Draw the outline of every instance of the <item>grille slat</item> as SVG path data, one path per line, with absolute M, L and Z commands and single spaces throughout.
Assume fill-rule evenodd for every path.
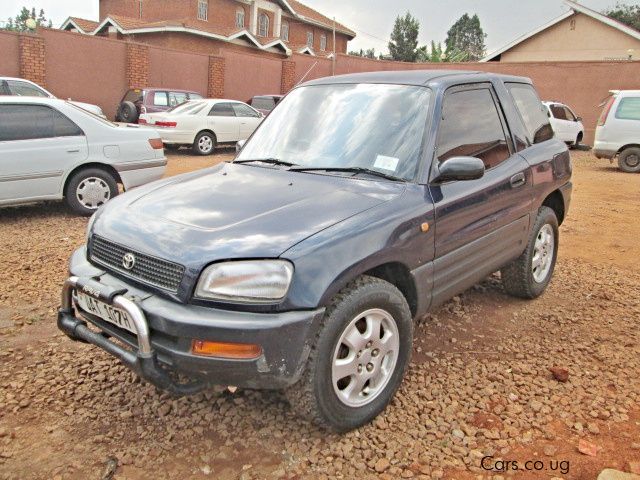
M 94 234 L 92 239 L 90 256 L 92 260 L 104 266 L 108 267 L 143 283 L 159 287 L 176 293 L 183 277 L 185 268 L 181 265 L 144 254 L 107 240 Z M 136 259 L 134 266 L 131 270 L 126 270 L 122 265 L 123 258 L 126 253 L 132 253 Z

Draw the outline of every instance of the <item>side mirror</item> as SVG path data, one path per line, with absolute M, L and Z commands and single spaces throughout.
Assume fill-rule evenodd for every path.
M 484 162 L 480 158 L 461 156 L 459 157 L 452 157 L 446 160 L 437 166 L 437 174 L 433 181 L 439 183 L 450 181 L 457 181 L 474 180 L 483 177 L 485 170 Z
M 576 119 L 576 122 L 581 122 L 583 121 L 582 117 L 578 116 Z
M 241 140 L 237 142 L 235 147 L 236 153 L 237 154 L 241 151 L 244 146 L 246 142 L 246 140 Z

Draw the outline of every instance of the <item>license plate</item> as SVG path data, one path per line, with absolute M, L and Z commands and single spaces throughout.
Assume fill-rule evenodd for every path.
M 79 306 L 84 310 L 106 321 L 135 334 L 137 334 L 133 321 L 126 312 L 118 308 L 113 307 L 105 303 L 84 294 L 79 290 L 77 293 L 77 301 Z

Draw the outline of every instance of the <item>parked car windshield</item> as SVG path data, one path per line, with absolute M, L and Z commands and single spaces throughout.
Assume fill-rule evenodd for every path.
M 412 180 L 416 173 L 427 121 L 431 91 L 424 87 L 377 84 L 334 84 L 302 87 L 292 91 L 264 121 L 238 156 L 237 161 L 261 159 L 276 160 L 310 168 L 358 168 L 378 171 L 387 175 L 406 180 Z

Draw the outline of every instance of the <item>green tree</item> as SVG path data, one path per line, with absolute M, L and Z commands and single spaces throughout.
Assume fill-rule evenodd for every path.
M 348 54 L 352 56 L 364 57 L 365 58 L 375 59 L 376 58 L 375 49 L 371 48 L 366 50 L 362 49 L 358 51 L 349 51 Z
M 418 37 L 420 25 L 418 20 L 412 16 L 408 11 L 404 17 L 400 16 L 396 18 L 394 26 L 388 46 L 390 54 L 393 60 L 409 62 L 416 62 L 419 56 L 418 41 Z
M 612 7 L 602 13 L 603 14 L 624 24 L 636 30 L 640 30 L 640 4 L 632 5 L 628 5 L 617 3 L 615 7 Z
M 446 50 L 446 56 L 448 61 L 476 61 L 484 57 L 486 48 L 485 43 L 486 35 L 481 27 L 479 17 L 475 14 L 471 17 L 466 13 L 456 21 L 447 33 L 447 37 L 445 42 Z
M 41 8 L 38 15 L 34 6 L 30 10 L 26 7 L 22 7 L 20 13 L 14 18 L 10 17 L 7 21 L 4 29 L 7 30 L 21 32 L 29 30 L 26 24 L 27 20 L 31 19 L 35 20 L 37 26 L 42 26 L 50 28 L 52 27 L 52 22 L 46 18 L 44 10 Z
M 436 42 L 432 40 L 431 43 L 430 57 L 429 61 L 432 62 L 442 62 L 443 60 L 443 53 L 442 43 L 438 41 L 437 45 Z

